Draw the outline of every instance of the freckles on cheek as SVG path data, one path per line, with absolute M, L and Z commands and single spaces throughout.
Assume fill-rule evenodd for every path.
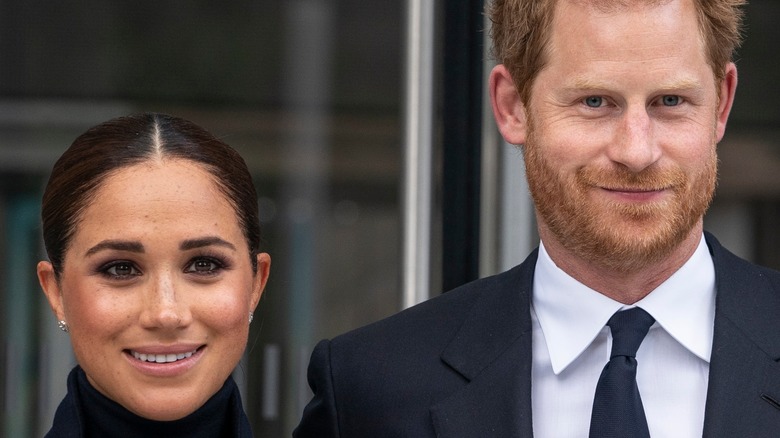
M 126 300 L 118 299 L 111 297 L 109 293 L 104 293 L 96 288 L 96 293 L 91 296 L 83 298 L 78 304 L 78 315 L 76 318 L 86 330 L 90 330 L 93 333 L 113 333 L 132 323 L 135 313 L 133 303 Z
M 246 303 L 237 299 L 229 298 L 223 300 L 212 302 L 202 308 L 201 317 L 214 327 L 226 329 L 231 329 L 237 326 L 242 326 L 246 321 L 248 317 L 248 309 Z

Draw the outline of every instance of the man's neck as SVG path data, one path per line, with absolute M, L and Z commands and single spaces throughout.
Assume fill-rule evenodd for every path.
M 547 230 L 541 225 L 539 229 L 539 234 L 550 257 L 561 270 L 588 287 L 612 299 L 625 304 L 633 304 L 645 297 L 671 276 L 689 259 L 696 249 L 701 239 L 703 229 L 701 222 L 693 228 L 686 238 L 673 249 L 669 255 L 656 262 L 650 263 L 630 272 L 618 271 L 609 267 L 607 263 L 600 263 L 596 260 L 582 258 L 568 249 Z

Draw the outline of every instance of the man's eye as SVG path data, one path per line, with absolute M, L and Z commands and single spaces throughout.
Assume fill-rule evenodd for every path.
M 584 103 L 589 107 L 593 108 L 597 108 L 602 106 L 604 102 L 603 98 L 599 96 L 590 96 L 586 98 L 585 97 Z
M 662 102 L 664 106 L 675 106 L 679 105 L 681 100 L 679 96 L 673 95 L 666 95 L 662 97 Z

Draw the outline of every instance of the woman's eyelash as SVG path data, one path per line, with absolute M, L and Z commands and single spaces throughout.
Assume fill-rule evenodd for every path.
M 213 275 L 230 267 L 230 263 L 222 257 L 214 255 L 201 255 L 192 258 L 184 265 L 183 272 L 199 275 Z M 126 280 L 143 274 L 136 264 L 128 260 L 114 260 L 101 264 L 95 271 L 105 277 L 115 280 Z
M 127 279 L 136 276 L 141 275 L 141 272 L 135 264 L 126 260 L 115 260 L 101 265 L 98 269 L 99 273 L 107 277 L 114 279 Z
M 198 256 L 191 259 L 185 267 L 184 272 L 193 273 L 203 275 L 211 275 L 227 268 L 228 264 L 225 260 L 220 257 L 214 256 Z

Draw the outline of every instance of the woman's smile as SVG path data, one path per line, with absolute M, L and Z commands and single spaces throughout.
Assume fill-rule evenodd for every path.
M 65 312 L 75 353 L 93 386 L 105 395 L 140 415 L 161 420 L 180 418 L 200 406 L 223 385 L 242 355 L 248 334 L 249 317 L 260 291 L 253 270 L 246 241 L 231 204 L 214 185 L 212 178 L 202 167 L 184 160 L 173 160 L 162 163 L 152 162 L 127 167 L 106 178 L 91 204 L 85 210 L 68 252 L 61 282 Z M 116 351 L 120 352 L 126 360 L 116 362 Z M 132 196 L 128 196 L 127 187 L 133 187 Z
M 187 377 L 189 373 L 197 368 L 206 352 L 206 345 L 184 352 L 173 352 L 143 353 L 136 350 L 124 350 L 125 355 L 133 369 L 147 377 L 169 379 Z M 170 351 L 176 351 L 181 349 L 174 349 Z
M 198 349 L 181 353 L 170 352 L 166 353 L 144 353 L 134 350 L 129 350 L 129 353 L 136 359 L 143 362 L 164 363 L 170 363 L 185 359 L 190 357 L 197 353 Z

